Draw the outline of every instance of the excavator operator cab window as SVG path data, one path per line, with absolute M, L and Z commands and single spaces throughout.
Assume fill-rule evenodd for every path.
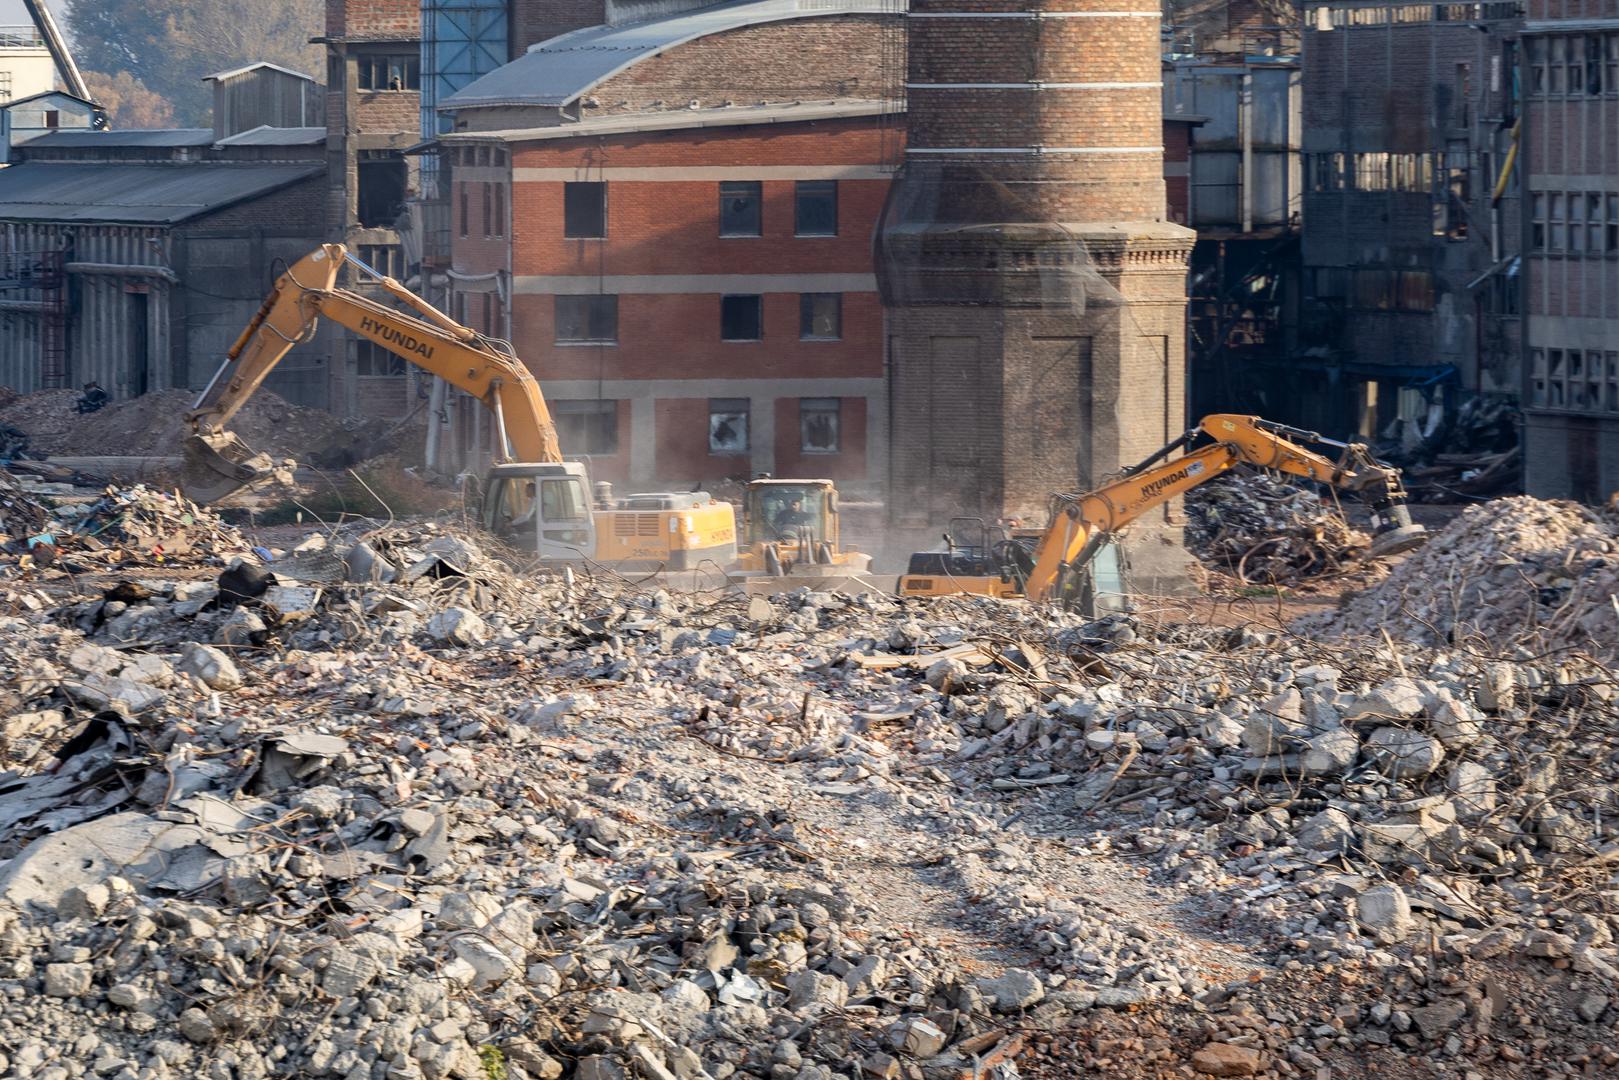
M 548 542 L 567 545 L 583 545 L 588 539 L 589 507 L 585 497 L 582 483 L 575 477 L 539 478 L 510 477 L 495 481 L 489 520 L 491 531 L 520 543 L 530 538 L 538 538 Z
M 818 486 L 769 485 L 755 488 L 750 495 L 753 501 L 748 517 L 752 534 L 750 542 L 777 540 L 784 537 L 796 539 L 807 530 L 812 540 L 823 540 L 827 537 L 825 491 Z

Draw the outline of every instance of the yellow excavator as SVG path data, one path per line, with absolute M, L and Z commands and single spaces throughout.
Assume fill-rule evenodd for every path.
M 965 593 L 1068 603 L 1079 601 L 1088 589 L 1093 560 L 1114 535 L 1148 511 L 1243 464 L 1271 469 L 1359 494 L 1370 504 L 1373 539 L 1368 557 L 1383 558 L 1414 548 L 1427 540 L 1425 528 L 1412 522 L 1398 470 L 1375 459 L 1364 444 L 1338 442 L 1315 433 L 1248 416 L 1217 413 L 1203 418 L 1199 425 L 1104 485 L 1083 494 L 1053 494 L 1049 506 L 1049 522 L 1043 530 L 983 528 L 976 543 L 961 544 L 962 525 L 954 522 L 944 550 L 915 553 L 899 583 L 900 595 L 927 596 Z M 1294 440 L 1338 449 L 1338 460 L 1331 460 Z
M 224 428 L 292 347 L 308 340 L 322 315 L 477 398 L 493 415 L 499 456 L 481 485 L 484 526 L 548 560 L 591 559 L 628 569 L 692 570 L 709 563 L 729 568 L 737 557 L 734 507 L 701 492 L 633 494 L 594 507 L 585 465 L 564 459 L 553 422 L 537 380 L 506 344 L 464 327 L 403 286 L 356 259 L 340 244 L 327 244 L 286 269 L 187 416 L 193 433 L 186 441 L 182 488 L 193 501 L 211 503 L 241 488 L 287 477 L 287 468 L 252 450 Z M 414 312 L 409 313 L 336 285 L 343 266 L 353 266 Z

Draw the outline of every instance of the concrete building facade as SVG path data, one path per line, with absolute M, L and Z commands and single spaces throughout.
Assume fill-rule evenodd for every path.
M 0 26 L 0 105 L 56 89 L 56 70 L 54 61 L 37 28 L 30 24 Z
M 1302 244 L 1305 300 L 1301 321 L 1301 350 L 1309 355 L 1319 389 L 1309 421 L 1335 431 L 1387 432 L 1395 420 L 1427 430 L 1472 394 L 1516 396 L 1521 380 L 1518 275 L 1521 190 L 1515 170 L 1500 200 L 1491 197 L 1516 122 L 1517 35 L 1522 7 L 1516 2 L 1441 4 L 1333 3 L 1306 5 L 1303 41 L 1305 182 Z
M 954 0 L 918 0 L 909 8 L 908 145 L 880 237 L 879 271 L 887 317 L 891 415 L 890 521 L 896 531 L 924 541 L 955 515 L 1043 520 L 1052 490 L 1082 491 L 1160 447 L 1184 429 L 1184 302 L 1191 231 L 1166 221 L 1158 5 L 1124 0 L 1101 7 L 1065 0 L 990 7 Z M 1185 557 L 1170 510 L 1139 522 L 1129 541 L 1139 579 L 1151 590 L 1184 587 Z
M 1527 176 L 1530 210 L 1524 223 L 1526 341 L 1523 388 L 1526 488 L 1531 494 L 1598 502 L 1619 490 L 1619 3 L 1612 1 L 1531 0 L 1523 30 L 1521 169 Z

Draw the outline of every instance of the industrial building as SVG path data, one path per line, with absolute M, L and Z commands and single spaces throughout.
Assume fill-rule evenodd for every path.
M 1610 0 L 1596 11 L 1560 0 L 1531 0 L 1522 30 L 1520 87 L 1523 98 L 1519 174 L 1526 176 L 1531 208 L 1521 234 L 1525 318 L 1523 391 L 1526 486 L 1531 495 L 1601 501 L 1619 489 L 1619 7 Z
M 1518 272 L 1521 170 L 1512 170 L 1499 200 L 1492 193 L 1511 146 L 1516 113 L 1517 45 L 1521 6 L 1513 1 L 1451 4 L 1307 4 L 1304 10 L 1303 67 L 1305 180 L 1302 243 L 1304 295 L 1299 337 L 1299 376 L 1280 397 L 1297 403 L 1295 418 L 1330 430 L 1393 434 L 1411 445 L 1421 442 L 1472 396 L 1515 396 L 1521 379 Z
M 204 383 L 269 290 L 277 260 L 296 260 L 323 239 L 324 128 L 267 126 L 246 129 L 178 129 L 143 131 L 53 130 L 11 147 L 11 166 L 0 171 L 0 384 L 24 392 L 96 381 L 115 398 Z M 325 401 L 326 368 L 318 363 L 288 364 L 273 377 L 271 387 L 299 401 Z M 216 95 L 245 93 L 232 79 L 215 80 Z M 259 111 L 245 108 L 234 114 L 243 124 L 265 118 Z

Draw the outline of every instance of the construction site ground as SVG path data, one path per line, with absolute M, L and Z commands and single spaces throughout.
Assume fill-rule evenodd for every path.
M 0 569 L 0 994 L 0 1076 L 37 1078 L 571 1078 L 1164 1077 L 1618 1077 L 1619 721 L 1614 704 L 1619 530 L 1598 512 L 1521 498 L 1423 513 L 1436 539 L 1389 570 L 1283 589 L 1214 576 L 1205 598 L 1141 598 L 1137 612 L 1095 620 L 1018 602 L 821 594 L 670 593 L 606 574 L 520 578 L 479 535 L 427 522 L 369 523 L 334 532 L 288 527 L 247 535 L 161 492 L 123 489 L 62 518 L 18 488 L 0 488 L 0 534 L 52 536 L 48 550 L 8 540 Z

